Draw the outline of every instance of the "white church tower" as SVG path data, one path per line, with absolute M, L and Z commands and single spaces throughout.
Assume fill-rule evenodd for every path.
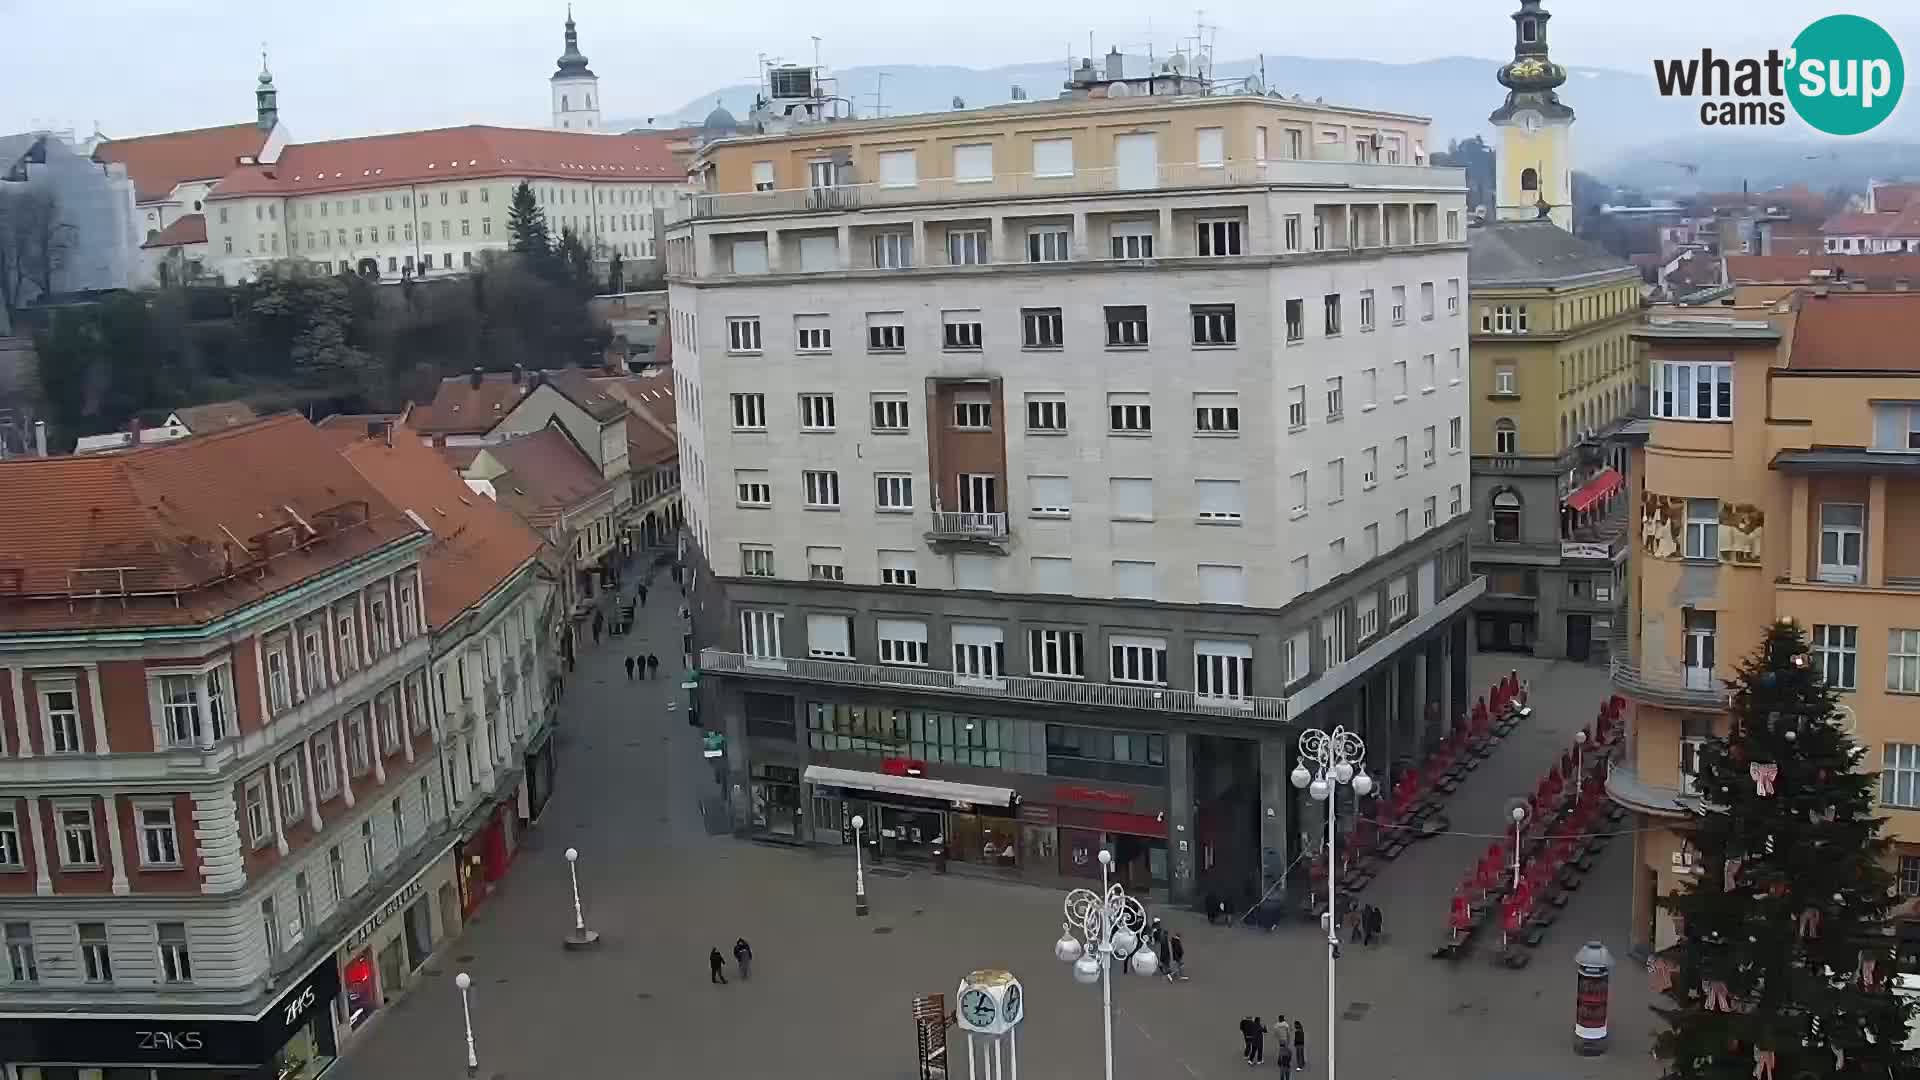
M 569 6 L 565 29 L 565 49 L 550 80 L 554 128 L 595 131 L 600 131 L 600 108 L 598 79 L 588 67 L 588 59 L 579 51 L 577 29 Z

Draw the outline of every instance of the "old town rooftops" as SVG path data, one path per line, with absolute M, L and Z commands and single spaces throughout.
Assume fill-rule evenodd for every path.
M 93 152 L 94 161 L 124 164 L 135 186 L 137 199 L 142 203 L 165 199 L 180 183 L 218 180 L 241 166 L 242 158 L 257 158 L 266 144 L 268 133 L 252 122 L 113 140 L 102 143 Z
M 1898 374 L 1920 374 L 1920 356 L 1915 355 L 1913 343 L 1920 339 L 1920 293 L 1904 292 L 1863 293 L 1813 290 L 1800 294 L 1787 366 L 1792 371 L 1867 372 Z
M 507 178 L 537 178 L 573 181 L 685 183 L 686 170 L 674 160 L 666 139 L 655 133 L 623 135 L 470 125 L 458 127 L 287 145 L 273 164 L 224 169 L 209 199 L 262 195 L 277 196 L 387 189 L 413 184 Z
M 15 459 L 0 463 L 0 502 L 9 507 L 9 527 L 0 534 L 0 633 L 190 626 L 205 623 L 423 531 L 335 453 L 329 441 L 298 414 L 283 414 L 189 439 L 102 455 Z

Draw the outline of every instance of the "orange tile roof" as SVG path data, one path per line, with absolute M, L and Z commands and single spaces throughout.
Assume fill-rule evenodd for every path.
M 1837 236 L 1906 237 L 1920 237 L 1920 202 L 1909 201 L 1897 212 L 1884 211 L 1873 213 L 1841 213 L 1828 218 L 1821 228 L 1822 234 Z
M 250 422 L 259 416 L 254 409 L 244 401 L 234 400 L 186 407 L 172 410 L 191 434 L 200 435 Z
M 197 243 L 204 243 L 208 240 L 204 214 L 184 214 L 177 218 L 154 236 L 142 244 L 142 248 L 162 248 Z
M 1821 280 L 1888 280 L 1903 276 L 1920 282 L 1920 254 L 1871 254 L 1817 253 L 1805 256 L 1789 255 L 1729 255 L 1726 259 L 1729 280 L 1741 283 L 1810 283 Z M 1819 279 L 1814 276 L 1815 271 L 1831 271 Z
M 1913 342 L 1920 339 L 1920 292 L 1855 292 L 1833 291 L 1825 295 L 1803 294 L 1795 322 L 1787 366 L 1793 370 L 1902 372 L 1920 374 L 1920 357 L 1913 352 Z
M 414 407 L 410 425 L 422 435 L 481 435 L 491 430 L 531 387 L 531 380 L 523 376 L 518 384 L 511 372 L 484 373 L 476 387 L 470 374 L 442 379 L 432 402 Z
M 675 162 L 665 138 L 657 135 L 622 135 L 470 125 L 462 127 L 378 135 L 286 146 L 274 164 L 222 171 L 223 178 L 209 198 L 267 194 L 290 195 L 392 187 L 405 184 L 505 177 L 528 177 L 583 181 L 652 181 L 678 184 L 686 181 L 685 167 Z
M 0 633 L 200 624 L 275 594 L 420 531 L 339 457 L 311 424 L 297 414 L 283 414 L 200 437 L 99 455 L 16 459 L 0 462 L 0 505 L 9 506 L 9 528 L 0 531 Z
M 537 528 L 547 528 L 565 512 L 586 503 L 610 487 L 595 465 L 561 429 L 549 427 L 481 448 L 483 452 L 507 471 L 491 480 L 500 504 L 512 510 Z
M 658 465 L 673 461 L 678 457 L 677 437 L 637 415 L 628 415 L 625 422 L 625 428 L 629 451 L 628 458 L 630 468 Z
M 540 554 L 541 539 L 514 515 L 484 495 L 472 490 L 416 432 L 403 428 L 395 432 L 390 446 L 384 437 L 369 437 L 364 430 L 346 442 L 341 452 L 359 474 L 400 510 L 411 510 L 430 525 L 435 535 L 421 562 L 427 616 L 431 628 L 441 630 Z
M 594 377 L 592 372 L 582 369 L 574 368 L 545 372 L 544 376 L 562 395 L 586 412 L 593 419 L 603 424 L 620 417 L 627 411 L 624 402 L 609 393 L 603 384 L 608 380 Z
M 1898 212 L 1906 208 L 1920 192 L 1920 184 L 1910 183 L 1883 183 L 1874 185 L 1871 192 L 1875 207 L 1881 211 Z
M 166 198 L 176 186 L 184 182 L 217 180 L 236 170 L 242 157 L 258 157 L 269 134 L 251 122 L 245 123 L 106 141 L 94 149 L 95 161 L 124 164 L 135 186 L 138 201 L 147 202 Z

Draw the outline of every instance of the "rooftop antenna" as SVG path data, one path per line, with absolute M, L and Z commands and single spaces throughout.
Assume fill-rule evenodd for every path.
M 811 38 L 814 50 L 813 66 L 817 75 L 821 65 L 820 60 L 821 37 L 814 34 Z

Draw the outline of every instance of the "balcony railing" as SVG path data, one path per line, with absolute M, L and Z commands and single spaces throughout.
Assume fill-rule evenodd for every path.
M 1007 514 L 1003 513 L 933 511 L 929 537 L 944 540 L 980 540 L 997 541 L 1004 540 L 1008 534 Z
M 1222 717 L 1235 717 L 1283 722 L 1288 718 L 1288 704 L 1285 698 L 1254 697 L 1230 699 L 1205 696 L 1189 691 L 1082 681 L 1009 676 L 981 677 L 940 670 L 792 658 L 765 658 L 707 648 L 700 655 L 701 671 L 879 689 L 900 689 L 978 699 L 995 699 L 1043 704 Z
M 1625 635 L 1615 635 L 1610 642 L 1610 667 L 1612 682 L 1628 696 L 1652 704 L 1680 708 L 1720 711 L 1731 705 L 1731 692 L 1711 669 L 1659 660 L 1649 663 L 1637 655 Z
M 906 184 L 859 183 L 765 191 L 682 195 L 669 213 L 669 222 L 808 212 L 838 212 L 912 205 L 1135 191 L 1195 189 L 1271 184 L 1342 188 L 1464 188 L 1464 169 L 1394 164 L 1285 159 L 1264 161 L 1231 161 L 1218 164 L 1167 163 L 1145 170 L 1114 168 L 1079 169 L 1069 174 L 999 173 L 982 179 L 922 178 Z
M 1682 788 L 1649 783 L 1644 780 L 1634 767 L 1616 759 L 1609 762 L 1606 780 L 1606 791 L 1613 801 L 1633 811 L 1660 815 L 1679 816 L 1689 813 L 1698 806 L 1698 800 L 1692 793 Z

